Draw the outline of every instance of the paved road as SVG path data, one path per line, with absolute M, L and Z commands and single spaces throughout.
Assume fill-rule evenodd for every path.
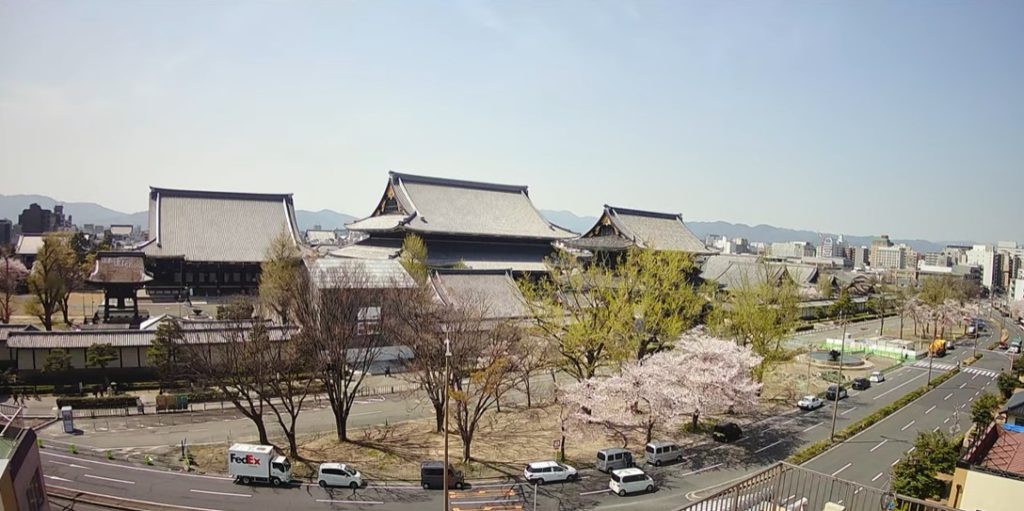
M 42 457 L 48 484 L 105 494 L 173 504 L 199 510 L 250 510 L 254 504 L 263 508 L 284 509 L 358 509 L 403 510 L 441 507 L 442 493 L 408 485 L 371 485 L 365 489 L 328 491 L 315 486 L 304 485 L 288 488 L 242 487 L 224 478 L 176 473 L 103 461 L 44 449 Z M 828 436 L 832 412 L 831 402 L 819 410 L 804 412 L 797 410 L 748 426 L 744 438 L 734 444 L 724 445 L 708 442 L 689 449 L 687 458 L 680 465 L 648 468 L 660 486 L 656 493 L 621 498 L 607 493 L 607 475 L 584 470 L 580 482 L 545 486 L 537 489 L 537 509 L 611 509 L 629 507 L 656 510 L 675 509 L 686 502 L 688 494 L 738 478 L 772 464 L 804 446 Z M 906 367 L 889 373 L 887 381 L 862 392 L 851 391 L 849 398 L 840 402 L 837 431 L 926 383 L 926 372 L 920 368 Z M 486 482 L 466 491 L 455 493 L 453 501 L 460 510 L 481 509 L 533 509 L 533 488 L 523 485 Z M 971 350 L 961 348 L 945 358 L 944 363 L 966 358 Z M 386 403 L 366 403 L 360 410 L 371 412 Z M 201 433 L 189 430 L 190 436 Z

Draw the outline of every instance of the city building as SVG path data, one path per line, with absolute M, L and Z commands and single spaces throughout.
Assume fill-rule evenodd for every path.
M 146 255 L 146 269 L 154 279 L 145 286 L 152 299 L 183 299 L 189 295 L 210 296 L 253 294 L 257 291 L 260 266 L 275 238 L 284 235 L 293 244 L 300 247 L 292 194 L 265 194 L 166 189 L 151 187 L 149 197 L 150 239 L 137 247 Z
M 868 247 L 864 246 L 852 247 L 852 255 L 851 259 L 855 268 L 863 269 L 869 265 L 869 256 L 870 252 Z
M 957 509 L 995 511 L 1015 511 L 1020 509 L 1020 503 L 1024 498 L 1024 427 L 994 423 L 987 428 L 966 450 L 957 462 L 952 482 L 948 505 Z
M 1024 301 L 1024 278 L 1016 278 L 1011 281 L 1011 287 L 1009 292 L 1009 296 L 1011 296 L 1014 301 Z
M 955 245 L 948 245 L 943 249 L 943 253 L 950 257 L 951 264 L 966 264 L 967 260 L 966 252 L 972 248 L 971 246 Z
M 953 265 L 953 261 L 949 254 L 945 252 L 928 252 L 924 254 L 922 262 L 923 265 L 931 267 L 950 267 Z
M 870 246 L 869 261 L 869 265 L 873 267 L 878 267 L 877 251 L 881 248 L 888 248 L 894 246 L 888 235 L 883 234 L 878 238 L 873 239 Z
M 52 211 L 42 208 L 38 203 L 33 203 L 19 215 L 18 222 L 21 228 L 22 234 L 41 234 L 56 231 L 65 230 L 73 228 L 71 216 L 65 218 L 63 210 L 63 205 L 56 205 Z
M 419 236 L 427 246 L 427 264 L 433 268 L 506 269 L 516 274 L 539 273 L 547 271 L 544 260 L 554 254 L 553 242 L 575 238 L 577 234 L 547 221 L 532 204 L 526 186 L 493 184 L 390 172 L 383 195 L 369 216 L 347 225 L 348 230 L 363 239 L 330 252 L 332 256 L 365 259 L 387 259 L 397 257 L 406 236 L 412 234 Z
M 802 241 L 793 241 L 789 242 L 772 242 L 769 249 L 769 254 L 773 257 L 777 258 L 800 259 L 807 257 L 816 257 L 816 250 L 813 244 Z
M 20 409 L 11 414 L 5 413 L 0 415 L 3 419 L 0 425 L 0 473 L 0 511 L 50 511 L 50 507 L 46 491 L 36 434 L 30 425 L 21 418 Z
M 846 258 L 846 245 L 842 235 L 839 235 L 837 239 L 830 236 L 824 236 L 818 250 L 818 257 L 825 258 Z
M 0 246 L 7 246 L 13 244 L 15 240 L 14 235 L 14 224 L 8 219 L 0 219 Z
M 874 251 L 871 256 L 871 267 L 875 268 L 891 270 L 897 270 L 906 268 L 907 257 L 906 250 L 903 246 L 882 246 L 874 247 Z
M 681 214 L 645 211 L 605 205 L 602 213 L 595 225 L 580 237 L 562 242 L 566 246 L 572 249 L 587 251 L 600 260 L 613 259 L 629 248 L 635 246 L 644 249 L 685 252 L 701 257 L 709 255 L 714 252 L 700 241 L 685 224 Z M 724 239 L 723 246 L 729 241 Z
M 991 291 L 996 291 L 1000 289 L 1001 282 L 997 277 L 1000 265 L 1001 257 L 991 245 L 974 245 L 970 250 L 966 251 L 966 264 L 980 267 L 982 271 L 982 286 Z

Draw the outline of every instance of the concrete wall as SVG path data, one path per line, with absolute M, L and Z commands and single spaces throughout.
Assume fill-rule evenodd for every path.
M 966 510 L 1003 511 L 1018 511 L 1024 499 L 1024 481 L 1001 477 L 971 470 L 967 471 L 963 486 L 963 492 L 957 507 Z

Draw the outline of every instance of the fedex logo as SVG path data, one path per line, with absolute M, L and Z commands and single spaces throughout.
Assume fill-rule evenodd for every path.
M 250 454 L 243 456 L 239 456 L 233 453 L 229 454 L 229 459 L 231 463 L 237 463 L 249 465 L 259 465 L 261 460 L 257 458 Z

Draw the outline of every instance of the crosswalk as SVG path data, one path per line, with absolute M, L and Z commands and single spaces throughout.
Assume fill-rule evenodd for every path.
M 966 373 L 979 375 L 990 378 L 996 378 L 1000 372 L 988 369 L 978 368 L 967 366 L 962 368 L 962 371 Z M 933 371 L 947 371 L 955 369 L 956 365 L 943 362 L 937 362 L 931 361 L 931 367 Z M 911 367 L 926 369 L 929 369 L 929 362 L 926 358 L 912 363 Z

